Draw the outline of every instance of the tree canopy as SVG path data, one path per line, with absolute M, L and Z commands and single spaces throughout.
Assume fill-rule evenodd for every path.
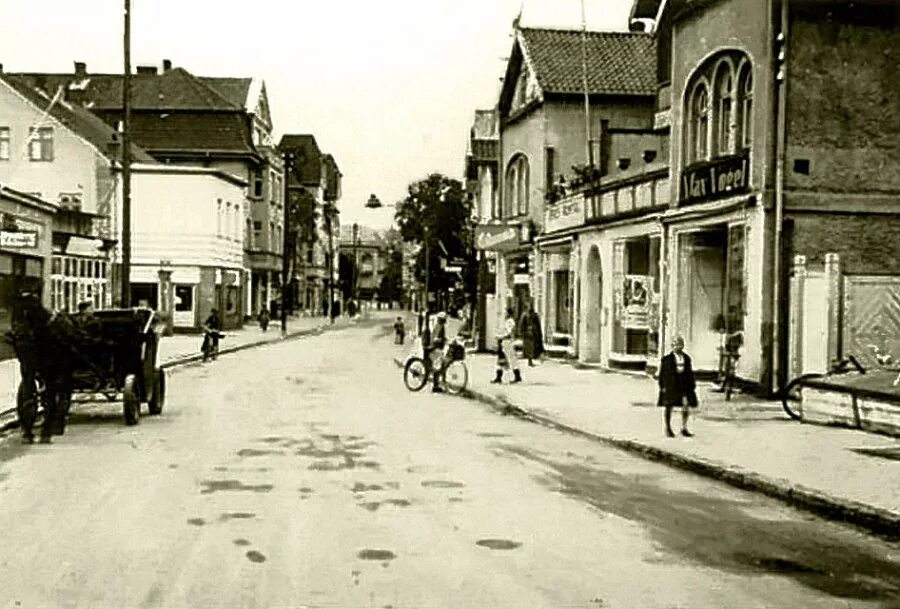
M 395 219 L 403 241 L 425 244 L 427 238 L 429 247 L 420 249 L 416 265 L 416 277 L 424 282 L 425 272 L 425 254 L 427 249 L 430 254 L 430 271 L 429 286 L 432 291 L 443 291 L 459 282 L 459 276 L 454 273 L 445 273 L 441 267 L 441 260 L 464 259 L 467 263 L 466 274 L 474 269 L 472 241 L 473 224 L 472 219 L 472 203 L 461 182 L 438 173 L 434 173 L 425 178 L 409 185 L 407 195 L 397 206 Z

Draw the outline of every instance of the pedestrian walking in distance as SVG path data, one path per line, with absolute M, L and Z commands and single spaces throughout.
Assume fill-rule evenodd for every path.
M 260 327 L 263 332 L 266 332 L 270 321 L 270 317 L 269 313 L 268 308 L 264 306 L 260 310 L 258 316 L 258 320 Z
M 506 312 L 506 316 L 503 327 L 498 331 L 499 349 L 506 361 L 508 367 L 513 371 L 514 377 L 512 383 L 518 383 L 522 381 L 521 374 L 518 365 L 514 344 L 516 325 L 512 308 L 508 308 Z M 500 364 L 500 360 L 498 356 L 498 364 L 495 378 L 490 382 L 495 383 L 502 383 L 503 369 Z
M 395 334 L 395 344 L 402 345 L 404 344 L 405 336 L 405 325 L 401 316 L 398 316 L 395 321 L 393 326 Z
M 699 406 L 695 390 L 695 380 L 690 356 L 684 352 L 684 339 L 678 335 L 672 342 L 672 350 L 662 358 L 658 377 L 659 389 L 658 405 L 664 407 L 664 416 L 666 435 L 671 438 L 675 436 L 671 426 L 671 420 L 672 412 L 675 407 L 680 407 L 682 416 L 682 436 L 689 437 L 694 436 L 688 429 L 688 422 L 691 409 Z
M 539 315 L 535 312 L 533 301 L 531 301 L 526 312 L 523 313 L 519 322 L 519 329 L 523 342 L 523 358 L 527 359 L 529 367 L 534 367 L 534 359 L 540 358 L 544 351 L 543 339 Z

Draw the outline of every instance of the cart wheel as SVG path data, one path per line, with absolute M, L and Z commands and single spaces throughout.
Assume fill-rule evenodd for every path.
M 148 405 L 150 415 L 158 415 L 162 412 L 165 402 L 166 378 L 164 369 L 158 369 L 153 375 L 152 393 Z
M 139 422 L 140 412 L 140 401 L 138 397 L 136 386 L 136 375 L 130 374 L 125 377 L 123 389 L 123 410 L 126 425 L 135 425 Z
M 418 357 L 413 357 L 405 364 L 403 379 L 406 386 L 410 391 L 419 391 L 424 387 L 428 380 L 429 368 L 423 359 Z
M 456 395 L 460 394 L 466 387 L 468 380 L 468 371 L 466 365 L 460 360 L 453 360 L 446 368 L 443 373 L 444 381 L 444 385 L 450 394 Z

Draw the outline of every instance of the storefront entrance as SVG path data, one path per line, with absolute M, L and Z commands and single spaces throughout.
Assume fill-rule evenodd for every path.
M 614 267 L 616 271 L 615 310 L 611 359 L 623 364 L 645 365 L 648 359 L 656 356 L 658 351 L 659 299 L 659 283 L 660 237 L 650 235 L 619 240 L 614 243 Z
M 0 254 L 0 332 L 5 333 L 11 331 L 15 305 L 20 294 L 29 292 L 38 296 L 42 294 L 43 280 L 43 263 L 41 259 L 9 254 Z M 8 341 L 0 341 L 0 359 L 7 359 L 15 357 L 15 353 Z
M 744 226 L 720 224 L 697 231 L 678 235 L 678 257 L 679 265 L 677 295 L 677 325 L 672 336 L 680 334 L 684 339 L 697 369 L 717 369 L 719 362 L 718 350 L 722 343 L 724 334 L 742 330 L 745 304 L 744 255 Z

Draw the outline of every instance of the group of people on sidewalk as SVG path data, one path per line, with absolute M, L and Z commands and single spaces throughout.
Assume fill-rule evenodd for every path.
M 533 302 L 529 302 L 527 309 L 516 323 L 513 308 L 507 308 L 505 319 L 503 325 L 497 332 L 498 344 L 498 355 L 496 373 L 491 383 L 497 384 L 502 383 L 504 370 L 511 370 L 513 374 L 512 383 L 519 383 L 523 381 L 514 342 L 518 334 L 522 339 L 522 357 L 527 360 L 530 367 L 534 366 L 534 360 L 541 358 L 544 352 L 543 335 L 539 316 L 534 309 Z

